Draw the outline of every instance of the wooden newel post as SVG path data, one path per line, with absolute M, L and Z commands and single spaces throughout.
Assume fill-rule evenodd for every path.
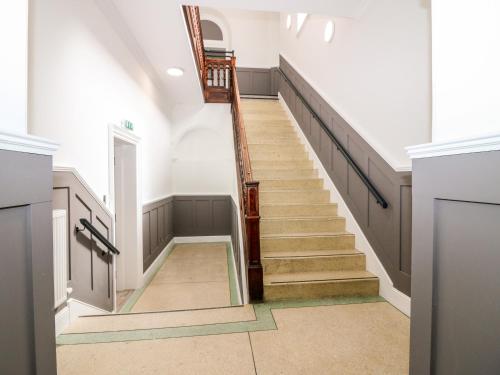
M 259 203 L 259 182 L 252 181 L 250 182 L 246 182 L 245 185 L 247 192 L 247 197 L 245 211 L 246 231 L 246 235 L 248 243 L 249 254 L 248 275 L 248 281 L 250 301 L 263 300 L 263 273 L 261 261 L 260 246 L 260 226 Z

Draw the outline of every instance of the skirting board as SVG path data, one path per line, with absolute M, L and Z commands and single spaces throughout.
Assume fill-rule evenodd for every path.
M 204 236 L 182 237 L 175 237 L 173 241 L 178 244 L 185 243 L 204 243 L 225 242 L 230 242 L 232 238 L 228 235 L 225 236 Z
M 96 307 L 74 299 L 69 299 L 66 306 L 58 312 L 55 316 L 55 332 L 57 337 L 60 334 L 73 322 L 80 316 L 97 315 L 109 314 L 109 312 Z
M 142 282 L 141 284 L 141 288 L 148 284 L 150 279 L 157 271 L 163 264 L 165 260 L 168 256 L 172 250 L 176 242 L 174 237 L 167 245 L 149 267 L 143 274 Z
M 338 203 L 339 215 L 346 217 L 347 230 L 355 235 L 356 241 L 356 248 L 361 251 L 366 255 L 367 265 L 367 270 L 373 273 L 379 278 L 380 284 L 379 294 L 398 309 L 408 316 L 410 316 L 411 304 L 411 298 L 407 296 L 395 288 L 391 280 L 367 239 L 341 195 L 333 183 L 326 171 L 287 105 L 279 93 L 279 100 L 285 110 L 302 142 L 300 143 L 304 144 L 310 157 L 312 158 L 314 166 L 319 172 L 319 177 L 323 179 L 325 188 L 330 191 L 331 197 L 334 201 Z

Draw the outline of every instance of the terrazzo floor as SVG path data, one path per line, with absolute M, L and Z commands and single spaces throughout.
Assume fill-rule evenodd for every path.
M 227 250 L 224 244 L 209 244 L 204 246 L 182 245 L 175 247 L 165 263 L 132 306 L 132 314 L 81 318 L 58 337 L 58 375 L 204 374 L 357 374 L 399 375 L 408 373 L 409 351 L 409 318 L 379 297 L 361 297 L 279 302 L 240 306 L 231 306 L 231 289 L 229 279 Z M 170 283 L 176 287 L 163 288 L 164 296 L 158 296 L 156 289 Z M 182 310 L 166 312 L 145 312 L 143 311 Z

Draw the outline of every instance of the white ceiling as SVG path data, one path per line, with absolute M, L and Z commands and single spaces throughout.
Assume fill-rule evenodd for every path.
M 121 35 L 144 69 L 163 93 L 168 107 L 172 107 L 176 105 L 201 105 L 203 101 L 200 85 L 181 7 L 187 1 L 179 0 L 95 0 L 99 5 L 117 31 Z M 364 8 L 369 0 L 192 0 L 189 5 L 200 5 L 212 7 L 226 7 L 230 8 L 282 12 L 304 12 L 318 14 L 327 14 L 340 17 L 356 17 Z M 170 67 L 181 67 L 185 73 L 181 78 L 175 78 L 167 75 L 165 70 Z
M 188 5 L 202 5 L 216 8 L 221 7 L 239 9 L 284 12 L 294 13 L 299 12 L 303 12 L 311 14 L 325 14 L 337 17 L 348 17 L 353 18 L 357 17 L 371 0 L 191 0 Z M 181 4 L 186 2 L 175 0 Z
M 177 104 L 190 105 L 200 105 L 204 102 L 188 35 L 186 29 L 182 9 L 177 1 L 155 0 L 97 0 L 101 8 L 115 28 L 125 41 L 141 64 L 143 68 L 163 93 L 164 100 L 168 101 L 167 106 L 171 108 Z M 181 67 L 185 74 L 181 77 L 171 77 L 165 73 L 168 67 Z

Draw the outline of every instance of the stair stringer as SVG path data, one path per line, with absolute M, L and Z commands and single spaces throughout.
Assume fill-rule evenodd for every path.
M 287 114 L 295 130 L 313 162 L 314 168 L 318 170 L 319 176 L 324 182 L 324 188 L 330 192 L 331 201 L 338 204 L 338 215 L 346 218 L 346 229 L 355 235 L 355 242 L 357 250 L 363 252 L 366 256 L 366 270 L 376 275 L 379 279 L 379 294 L 394 306 L 408 316 L 410 316 L 411 304 L 411 298 L 406 295 L 395 288 L 393 283 L 387 272 L 380 261 L 361 228 L 357 222 L 343 198 L 331 179 L 299 125 L 280 93 L 278 93 L 279 101 Z

